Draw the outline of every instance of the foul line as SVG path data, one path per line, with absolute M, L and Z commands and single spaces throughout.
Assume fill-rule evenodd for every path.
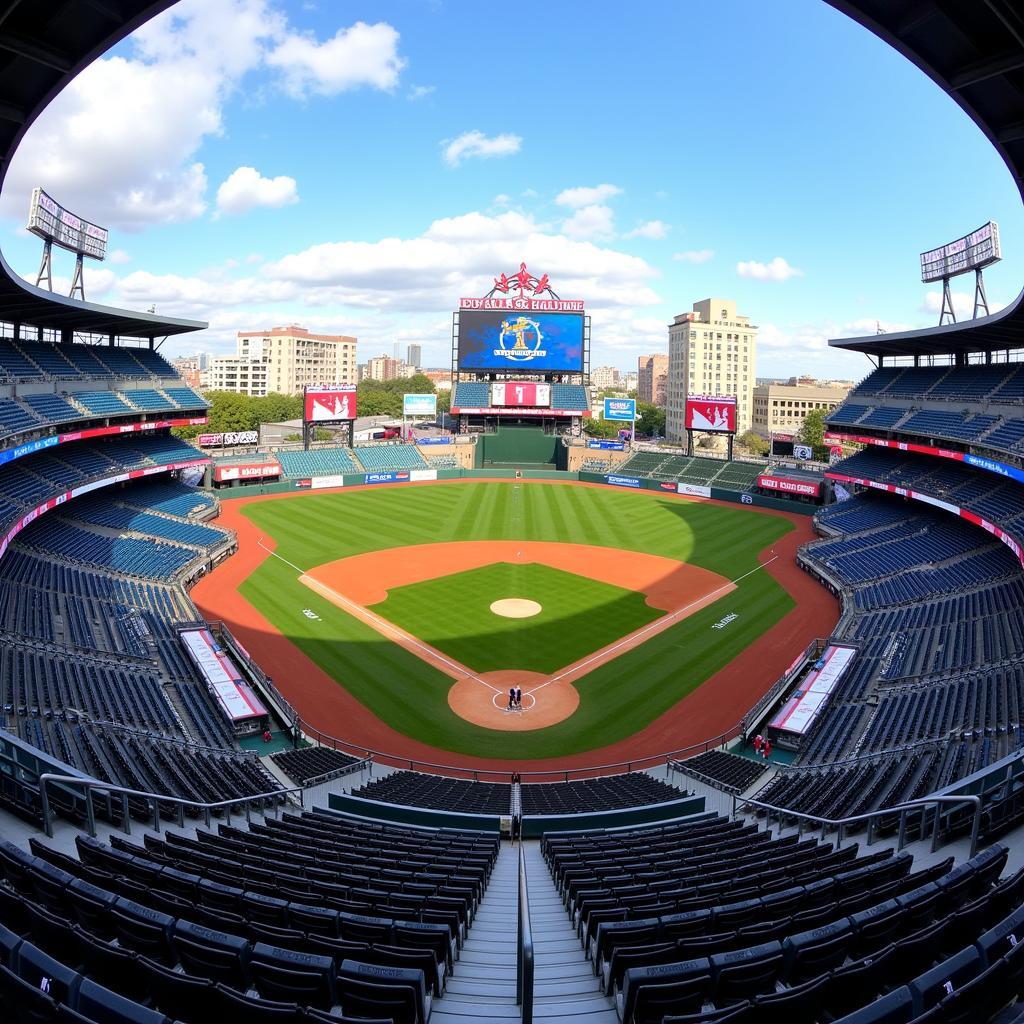
M 257 545 L 272 556 L 279 559 L 306 579 L 312 584 L 311 589 L 319 589 L 330 594 L 347 609 L 354 609 L 353 617 L 370 619 L 378 631 L 413 647 L 423 655 L 440 662 L 458 675 L 454 678 L 469 678 L 488 688 L 495 694 L 505 693 L 467 669 L 467 667 L 448 659 L 442 652 L 420 642 L 415 637 L 362 606 L 339 593 L 332 588 L 311 576 L 307 572 L 263 544 L 263 537 L 259 536 Z
M 673 619 L 684 614 L 696 606 L 704 603 L 723 591 L 732 589 L 741 581 L 759 571 L 776 560 L 779 556 L 774 556 L 747 573 L 721 586 L 684 606 L 678 608 L 672 612 L 637 630 L 614 644 L 602 649 L 583 661 L 575 663 L 527 692 L 533 694 L 539 690 L 570 675 L 575 675 L 592 663 L 608 659 L 608 656 L 625 646 L 632 645 L 650 631 L 664 631 Z

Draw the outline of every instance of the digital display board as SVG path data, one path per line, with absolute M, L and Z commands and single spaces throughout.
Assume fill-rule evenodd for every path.
M 703 432 L 736 433 L 736 396 L 714 396 L 689 394 L 686 399 L 685 414 L 685 429 Z
M 356 419 L 356 388 L 352 385 L 342 384 L 327 386 L 309 386 L 305 389 L 304 404 L 304 418 L 306 422 L 335 422 Z
M 604 400 L 603 419 L 613 421 L 635 421 L 636 417 L 636 403 L 635 399 L 606 398 Z
M 460 368 L 474 370 L 541 372 L 583 372 L 584 315 L 575 313 L 515 312 L 496 310 L 462 310 L 459 314 L 458 359 Z
M 533 382 L 492 382 L 491 387 L 491 406 L 496 407 L 514 406 L 537 407 L 550 407 L 551 401 L 551 388 L 549 384 Z
M 1001 250 L 998 223 L 991 221 L 970 234 L 938 248 L 922 253 L 920 257 L 922 283 L 928 283 L 938 281 L 977 269 L 982 269 L 1001 260 Z
M 437 394 L 403 394 L 403 416 L 414 416 L 437 417 Z

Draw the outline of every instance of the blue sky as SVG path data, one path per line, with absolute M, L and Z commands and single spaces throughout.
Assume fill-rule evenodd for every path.
M 650 0 L 623 8 L 571 1 L 502 13 L 468 0 L 303 3 L 280 0 L 184 0 L 84 72 L 31 129 L 11 168 L 0 202 L 5 255 L 18 271 L 33 277 L 40 246 L 23 228 L 29 192 L 38 183 L 79 214 L 111 226 L 112 261 L 87 268 L 87 295 L 98 301 L 210 321 L 203 335 L 166 344 L 169 353 L 233 352 L 235 331 L 292 322 L 360 338 L 360 360 L 409 342 L 423 343 L 426 363 L 448 365 L 451 311 L 460 295 L 483 294 L 493 276 L 526 262 L 564 297 L 585 298 L 592 316 L 593 365 L 635 366 L 636 355 L 667 347 L 667 320 L 708 295 L 731 297 L 762 328 L 758 375 L 863 375 L 865 360 L 828 351 L 827 337 L 936 323 L 938 291 L 919 284 L 917 254 L 993 219 L 999 221 L 1006 260 L 987 275 L 991 302 L 1005 305 L 1018 291 L 1024 218 L 1009 174 L 978 130 L 949 98 L 895 52 L 818 0 Z M 55 268 L 66 279 L 72 263 L 64 254 Z M 969 305 L 971 278 L 956 287 Z

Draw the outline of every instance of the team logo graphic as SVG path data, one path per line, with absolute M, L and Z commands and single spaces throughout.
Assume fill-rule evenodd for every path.
M 493 350 L 494 356 L 503 356 L 514 362 L 528 362 L 536 358 L 544 358 L 548 353 L 542 348 L 543 336 L 538 322 L 525 316 L 519 316 L 502 321 L 498 340 L 501 347 Z

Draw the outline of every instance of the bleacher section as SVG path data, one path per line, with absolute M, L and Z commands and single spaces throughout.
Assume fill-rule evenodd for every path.
M 793 769 L 783 769 L 756 797 L 762 801 L 825 817 L 857 814 L 935 792 L 1019 749 L 1024 741 L 1024 671 L 1017 671 L 1024 658 L 1024 634 L 1018 610 L 1024 601 L 1024 573 L 1015 555 L 988 533 L 937 509 L 884 494 L 868 493 L 822 511 L 817 519 L 829 538 L 804 547 L 801 559 L 842 589 L 845 613 L 832 638 L 859 648 L 854 667 L 816 721 Z M 903 457 L 868 450 L 847 461 L 863 469 L 891 474 L 897 464 L 910 474 Z M 948 468 L 937 459 L 916 468 L 944 475 Z M 831 762 L 857 759 L 833 769 Z M 1007 486 L 993 476 L 994 486 Z
M 406 470 L 426 468 L 426 463 L 415 445 L 386 443 L 356 446 L 354 450 L 355 456 L 364 469 L 371 472 L 383 470 Z
M 505 783 L 487 783 L 456 779 L 410 771 L 400 771 L 372 781 L 353 791 L 353 795 L 376 801 L 435 809 L 443 809 L 473 813 L 506 815 L 510 813 L 510 786 Z
M 33 840 L 33 856 L 7 843 L 0 846 L 0 900 L 6 924 L 0 928 L 0 994 L 17 1018 L 39 1020 L 59 1002 L 90 1012 L 87 1020 L 113 1021 L 116 1010 L 133 1014 L 117 1018 L 118 1024 L 164 1024 L 169 1019 L 196 1021 L 195 1010 L 229 1024 L 246 1021 L 282 1020 L 390 1020 L 399 1024 L 426 1024 L 435 1000 L 441 999 L 489 880 L 498 852 L 497 839 L 478 834 L 363 824 L 328 813 L 314 812 L 253 825 L 251 832 L 227 827 L 192 838 L 169 831 L 163 837 L 146 835 L 144 845 L 117 838 L 109 845 L 80 837 L 73 857 Z M 43 992 L 38 985 L 40 968 L 49 980 Z
M 709 816 L 636 832 L 545 836 L 543 854 L 603 989 L 614 998 L 622 1024 L 718 1021 L 836 1021 L 889 992 L 906 1003 L 906 1016 L 865 1016 L 857 1021 L 910 1021 L 920 1011 L 952 1003 L 969 1015 L 955 1019 L 983 1021 L 1015 995 L 1024 960 L 1008 937 L 1023 918 L 1024 872 L 999 880 L 1008 852 L 997 845 L 955 869 L 951 859 L 914 873 L 912 858 L 886 850 L 858 858 L 855 845 L 839 851 L 814 839 L 776 838 L 745 823 Z M 983 985 L 967 985 L 1007 956 L 1013 961 L 992 973 Z
M 343 447 L 333 447 L 303 451 L 278 451 L 275 455 L 282 468 L 284 478 L 308 478 L 359 472 L 350 454 L 350 450 Z
M 583 412 L 589 409 L 590 405 L 586 388 L 582 385 L 560 384 L 556 383 L 551 386 L 551 404 L 553 408 Z
M 701 457 L 695 457 L 651 451 L 640 451 L 616 466 L 615 472 L 624 475 L 639 476 L 668 481 L 675 481 L 702 486 L 716 486 L 732 490 L 746 490 L 755 485 L 758 477 L 766 471 L 768 464 L 761 462 L 752 463 Z
M 683 772 L 703 781 L 709 781 L 728 792 L 743 793 L 764 774 L 768 764 L 719 750 L 709 750 L 704 753 L 677 763 L 678 769 Z
M 65 345 L 0 338 L 0 381 L 74 380 L 84 377 L 138 379 L 174 379 L 178 374 L 163 357 L 147 348 L 125 348 L 105 346 Z
M 684 794 L 676 788 L 642 772 L 631 773 L 572 782 L 544 783 L 526 783 L 521 786 L 522 811 L 524 815 L 572 814 L 588 811 L 610 810 L 666 802 L 678 799 Z
M 299 749 L 280 751 L 270 756 L 276 765 L 298 784 L 305 786 L 313 779 L 329 777 L 336 773 L 344 772 L 351 766 L 358 763 L 358 759 L 333 748 L 321 746 L 307 746 Z
M 485 381 L 463 381 L 456 383 L 451 402 L 452 407 L 485 408 L 490 405 L 490 385 Z

